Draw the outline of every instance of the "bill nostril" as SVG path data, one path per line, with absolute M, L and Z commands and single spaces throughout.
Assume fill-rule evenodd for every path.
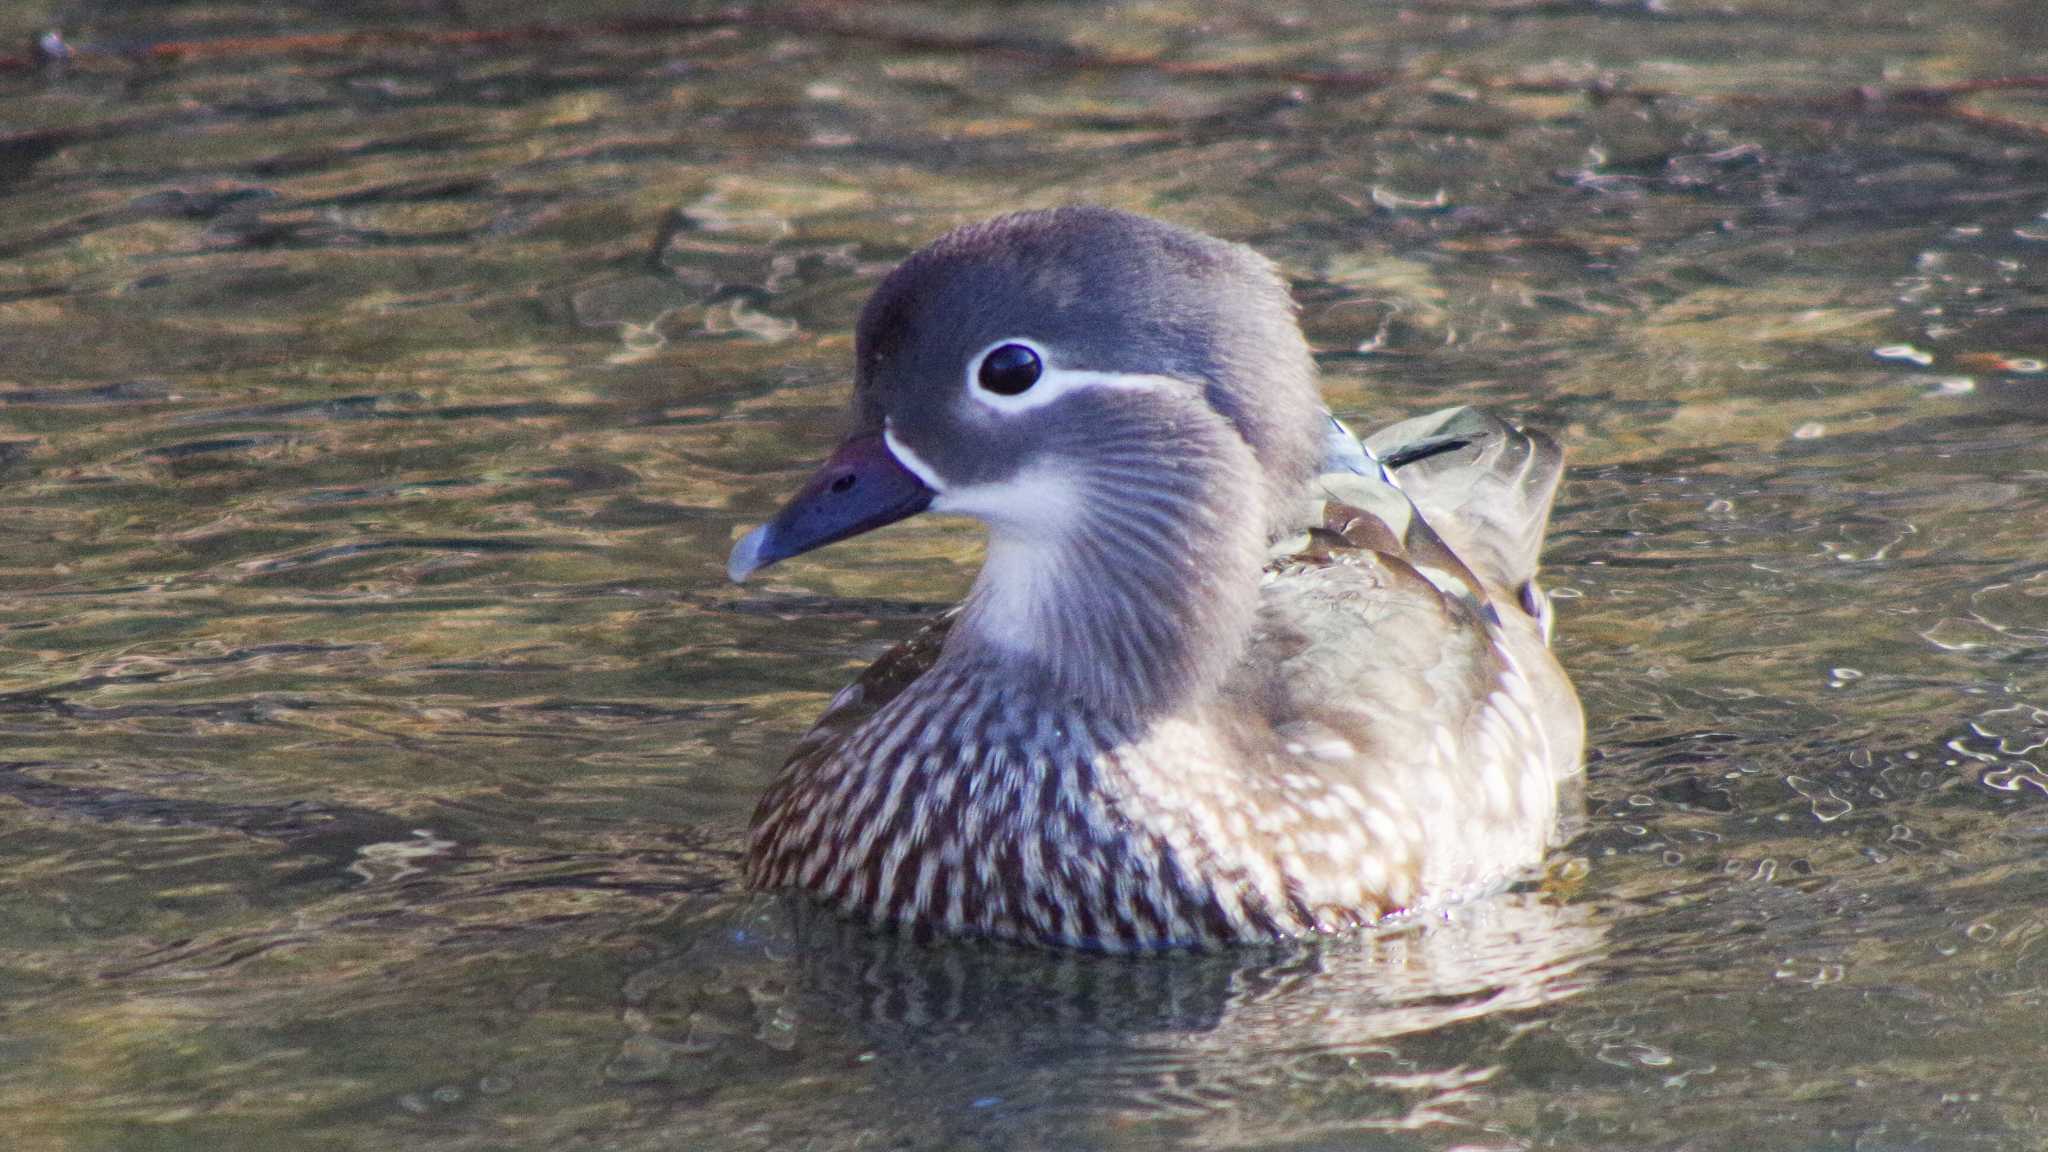
M 851 490 L 855 487 L 857 480 L 856 476 L 850 472 L 835 479 L 830 486 L 830 490 L 836 494 L 843 494 Z

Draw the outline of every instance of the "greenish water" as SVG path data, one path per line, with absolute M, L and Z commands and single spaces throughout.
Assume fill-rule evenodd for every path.
M 0 44 L 60 24 L 80 53 L 65 68 L 0 72 L 0 1111 L 15 1149 L 2040 1148 L 2048 1100 L 2048 449 L 2048 98 L 2027 88 L 1916 100 L 1912 87 L 2048 71 L 2048 26 L 2033 3 L 1360 4 L 690 7 L 682 5 L 0 5 Z M 887 266 L 955 222 L 1078 199 L 1147 211 L 1256 244 L 1290 271 L 1337 410 L 1366 424 L 1470 400 L 1556 430 L 1574 460 L 1548 556 L 1564 657 L 1585 694 L 1593 744 L 1587 827 L 1540 886 L 1320 950 L 1122 961 L 873 940 L 743 893 L 734 852 L 754 795 L 835 687 L 966 585 L 979 545 L 964 526 L 914 522 L 730 588 L 723 554 L 834 441 L 857 304 Z M 259 38 L 206 53 L 142 55 L 146 44 Z M 261 36 L 352 31 L 374 37 L 287 45 Z

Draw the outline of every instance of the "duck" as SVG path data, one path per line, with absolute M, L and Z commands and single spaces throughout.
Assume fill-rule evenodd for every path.
M 1286 279 L 1254 249 L 1142 215 L 1090 205 L 1013 213 L 944 233 L 881 279 L 857 318 L 850 433 L 778 512 L 734 544 L 730 579 L 926 511 L 980 520 L 988 529 L 984 561 L 962 603 L 880 658 L 838 693 L 762 794 L 747 836 L 745 880 L 882 929 L 1119 953 L 1277 943 L 1347 931 L 1499 890 L 1539 866 L 1563 835 L 1562 811 L 1583 773 L 1584 714 L 1550 645 L 1551 609 L 1535 571 L 1564 459 L 1554 438 L 1465 406 L 1404 420 L 1361 440 L 1330 415 Z

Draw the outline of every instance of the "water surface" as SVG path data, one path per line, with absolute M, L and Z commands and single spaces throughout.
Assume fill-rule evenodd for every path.
M 73 59 L 0 72 L 0 1103 L 19 1149 L 2000 1148 L 2039 1144 L 2048 1060 L 2048 451 L 2048 99 L 2027 87 L 1930 94 L 1970 78 L 2048 74 L 2048 27 L 2028 3 L 1347 4 L 706 7 L 602 4 L 0 7 L 0 44 L 62 24 Z M 1290 273 L 1336 410 L 1366 424 L 1466 401 L 1555 430 L 1573 459 L 1547 561 L 1593 747 L 1587 828 L 1540 878 L 1495 899 L 1319 948 L 1128 961 L 877 940 L 743 893 L 735 853 L 753 797 L 835 687 L 966 587 L 980 547 L 969 526 L 914 522 L 728 587 L 723 555 L 834 442 L 857 304 L 891 263 L 956 222 L 1079 199 L 1150 212 L 1258 245 Z

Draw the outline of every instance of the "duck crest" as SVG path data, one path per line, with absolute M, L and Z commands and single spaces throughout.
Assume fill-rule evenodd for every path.
M 1092 211 L 1014 216 L 938 242 L 892 276 L 863 317 L 862 345 L 891 351 L 862 370 L 855 433 L 781 515 L 735 547 L 734 575 L 925 508 L 976 516 L 990 525 L 989 557 L 966 602 L 869 668 L 836 698 L 764 794 L 753 819 L 746 871 L 755 887 L 799 890 L 846 915 L 878 925 L 1115 951 L 1271 940 L 1348 928 L 1501 884 L 1541 859 L 1559 829 L 1560 790 L 1577 777 L 1584 729 L 1575 694 L 1547 648 L 1548 603 L 1534 581 L 1535 554 L 1563 465 L 1553 442 L 1471 409 L 1450 409 L 1388 428 L 1360 445 L 1322 412 L 1297 330 L 1216 320 L 1198 370 L 1118 356 L 1165 340 L 1116 299 L 1134 277 L 1162 316 L 1199 314 L 1223 280 L 1266 314 L 1291 313 L 1270 266 L 1234 247 L 1125 214 Z M 1134 238 L 1181 255 L 1140 269 L 1039 266 Z M 1059 284 L 1058 301 L 975 302 L 964 312 L 922 294 L 968 281 L 992 291 L 1014 280 L 1016 293 Z M 1137 332 L 1086 335 L 1028 318 L 1079 299 Z M 1296 443 L 1328 438 L 1322 475 L 1287 479 Z M 928 326 L 948 333 L 957 353 L 941 357 L 919 343 Z M 1000 375 L 982 370 L 1000 348 Z

